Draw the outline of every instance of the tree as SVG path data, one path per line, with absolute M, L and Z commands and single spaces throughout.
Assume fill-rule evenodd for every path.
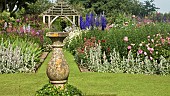
M 154 0 L 146 1 L 144 2 L 146 3 L 142 3 L 138 1 L 140 0 L 67 0 L 72 4 L 76 4 L 81 3 L 86 11 L 84 12 L 90 12 L 94 11 L 94 13 L 99 14 L 103 13 L 103 10 L 108 17 L 115 15 L 119 13 L 123 13 L 137 15 L 144 16 L 149 14 L 153 12 L 154 11 L 156 11 L 157 7 L 155 7 Z
M 34 3 L 29 4 L 26 10 L 26 13 L 29 14 L 40 14 L 44 12 L 46 10 L 53 5 L 49 0 L 38 0 Z
M 13 14 L 19 9 L 23 8 L 22 7 L 26 9 L 27 8 L 29 3 L 34 3 L 38 0 L 1 0 L 0 3 L 0 7 L 1 11 L 0 9 L 1 13 L 3 11 L 7 11 L 8 9 L 10 13 Z
M 154 13 L 157 9 L 161 9 L 157 7 L 156 7 L 154 3 L 154 0 L 149 0 L 151 1 L 148 0 L 146 1 L 144 1 L 142 8 L 141 16 L 142 14 L 142 16 L 146 16 L 152 14 L 153 11 Z

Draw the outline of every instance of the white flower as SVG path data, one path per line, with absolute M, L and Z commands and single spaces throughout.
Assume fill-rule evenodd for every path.
M 139 46 L 142 46 L 144 44 L 140 43 Z

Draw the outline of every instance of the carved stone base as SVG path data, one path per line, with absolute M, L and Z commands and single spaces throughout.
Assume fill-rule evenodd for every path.
M 61 81 L 50 81 L 50 83 L 54 85 L 57 89 L 59 86 L 61 90 L 64 89 L 64 85 L 66 84 L 67 80 L 63 80 Z

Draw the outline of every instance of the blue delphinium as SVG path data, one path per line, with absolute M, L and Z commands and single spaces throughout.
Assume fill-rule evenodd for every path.
M 86 22 L 86 27 L 89 28 L 90 28 L 90 19 L 88 14 L 86 14 L 86 20 L 85 24 Z
M 90 13 L 90 19 L 89 17 L 90 20 L 90 24 L 92 30 L 94 28 L 94 24 L 95 20 L 93 14 L 94 13 Z
M 95 19 L 95 23 L 96 27 L 99 27 L 100 24 L 98 16 L 96 15 Z
M 86 22 L 84 21 L 82 16 L 80 16 L 80 28 L 83 29 L 81 30 L 86 29 Z
M 86 14 L 86 18 L 85 21 L 81 15 L 80 18 L 80 27 L 81 29 L 85 29 L 88 28 L 89 30 L 89 28 L 93 29 L 95 25 L 97 27 L 101 26 L 103 31 L 106 27 L 107 22 L 105 16 L 104 15 L 100 15 L 100 18 L 96 15 L 95 19 L 93 13 L 91 13 L 89 17 L 89 14 Z
M 83 22 L 84 24 L 83 19 L 83 18 L 84 17 L 80 16 L 80 28 L 83 29 L 83 24 L 84 26 Z
M 102 29 L 103 31 L 106 27 L 107 22 L 105 16 L 103 14 L 101 17 L 101 23 Z

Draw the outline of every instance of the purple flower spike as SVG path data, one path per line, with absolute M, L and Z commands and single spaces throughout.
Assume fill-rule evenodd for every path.
M 86 14 L 86 22 L 85 23 L 87 28 L 91 27 L 90 26 L 90 19 L 88 14 Z
M 84 25 L 83 18 L 84 17 L 80 16 L 80 28 L 83 29 L 84 29 L 83 27 Z
M 106 19 L 103 15 L 101 18 L 101 23 L 102 29 L 103 31 L 106 27 L 106 22 L 107 24 Z
M 96 27 L 98 27 L 100 24 L 99 19 L 96 15 L 95 22 Z
M 95 22 L 94 17 L 92 12 L 90 15 L 90 25 L 92 28 L 93 30 L 94 22 Z

